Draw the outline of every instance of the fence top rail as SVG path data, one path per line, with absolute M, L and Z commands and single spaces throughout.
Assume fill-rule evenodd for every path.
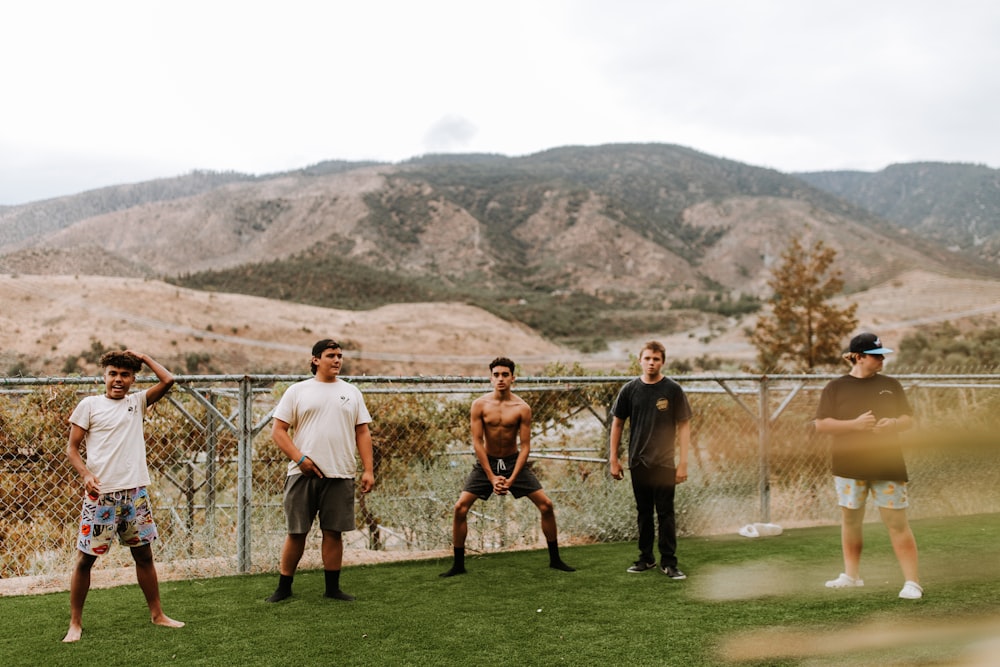
M 789 374 L 763 374 L 737 373 L 733 374 L 697 374 L 668 376 L 680 383 L 707 383 L 740 382 L 759 384 L 765 382 L 771 384 L 786 381 L 827 381 L 839 377 L 843 373 Z M 414 384 L 489 385 L 489 378 L 485 376 L 388 376 L 368 375 L 356 376 L 344 375 L 342 379 L 357 384 L 410 385 Z M 177 384 L 232 383 L 270 384 L 301 381 L 313 377 L 307 374 L 223 374 L 219 375 L 174 375 Z M 623 383 L 635 379 L 635 375 L 581 376 L 518 376 L 517 381 L 520 385 L 539 384 L 583 385 L 609 383 Z M 0 376 L 0 387 L 68 385 L 77 386 L 103 384 L 102 376 L 24 377 Z M 914 383 L 966 382 L 970 381 L 1000 383 L 1000 373 L 972 373 L 968 374 L 891 374 L 897 380 Z M 138 382 L 155 382 L 154 376 L 139 376 Z

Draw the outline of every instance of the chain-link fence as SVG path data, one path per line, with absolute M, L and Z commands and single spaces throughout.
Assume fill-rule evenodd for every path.
M 187 577 L 276 570 L 285 532 L 281 498 L 287 460 L 269 438 L 272 412 L 283 390 L 301 376 L 178 376 L 175 388 L 149 411 L 145 426 L 154 513 L 161 537 L 153 546 L 160 568 Z M 828 440 L 812 433 L 811 421 L 822 385 L 834 376 L 733 376 L 679 376 L 694 410 L 688 482 L 679 487 L 677 498 L 678 531 L 683 535 L 731 534 L 747 522 L 770 521 L 787 527 L 835 523 L 839 520 L 829 470 Z M 358 530 L 345 534 L 348 566 L 380 553 L 412 557 L 449 553 L 453 506 L 473 461 L 469 433 L 470 401 L 491 389 L 486 379 L 356 377 L 347 379 L 363 390 L 371 413 L 377 484 L 374 492 L 358 499 Z M 36 577 L 65 588 L 73 562 L 82 483 L 66 459 L 68 417 L 82 396 L 104 391 L 101 378 L 0 378 L 0 578 Z M 562 545 L 635 539 L 635 518 L 630 483 L 611 480 L 607 468 L 609 409 L 625 377 L 520 377 L 514 390 L 533 406 L 532 462 L 555 506 Z M 907 438 L 913 517 L 1000 512 L 1000 462 L 996 432 L 1000 403 L 1000 375 L 900 375 L 921 425 Z M 495 497 L 475 504 L 469 518 L 469 553 L 542 546 L 538 512 L 529 500 Z M 128 550 L 117 546 L 99 560 L 95 571 L 131 566 Z M 313 534 L 303 565 L 318 564 L 319 534 Z

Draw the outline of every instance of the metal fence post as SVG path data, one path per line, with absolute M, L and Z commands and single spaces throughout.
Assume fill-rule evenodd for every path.
M 216 536 L 217 470 L 218 443 L 217 418 L 215 412 L 209 410 L 206 415 L 205 440 L 205 446 L 206 506 L 206 522 L 210 531 L 209 535 L 212 539 Z M 216 403 L 216 393 L 209 393 L 208 402 L 214 407 Z
M 770 446 L 770 427 L 771 423 L 769 401 L 769 379 L 766 375 L 761 377 L 759 387 L 759 415 L 758 430 L 759 442 L 758 491 L 760 503 L 760 510 L 761 522 L 770 523 L 770 477 L 769 468 Z
M 243 573 L 250 571 L 251 563 L 252 485 L 253 425 L 252 404 L 252 385 L 249 377 L 245 376 L 239 382 L 238 430 L 238 487 L 237 550 L 238 572 Z

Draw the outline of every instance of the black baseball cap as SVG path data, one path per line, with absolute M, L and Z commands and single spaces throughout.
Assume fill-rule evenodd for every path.
M 878 336 L 873 333 L 861 333 L 850 340 L 849 353 L 878 354 L 883 354 L 892 353 L 893 350 L 883 346 Z

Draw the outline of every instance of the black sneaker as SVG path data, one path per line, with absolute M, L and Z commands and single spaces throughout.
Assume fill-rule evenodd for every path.
M 661 568 L 661 572 L 670 578 L 676 580 L 682 580 L 687 578 L 687 575 L 681 571 L 677 568 L 673 566 L 666 565 Z
M 635 562 L 632 566 L 627 569 L 627 572 L 632 573 L 640 573 L 652 569 L 656 567 L 656 562 L 645 562 L 640 560 Z

